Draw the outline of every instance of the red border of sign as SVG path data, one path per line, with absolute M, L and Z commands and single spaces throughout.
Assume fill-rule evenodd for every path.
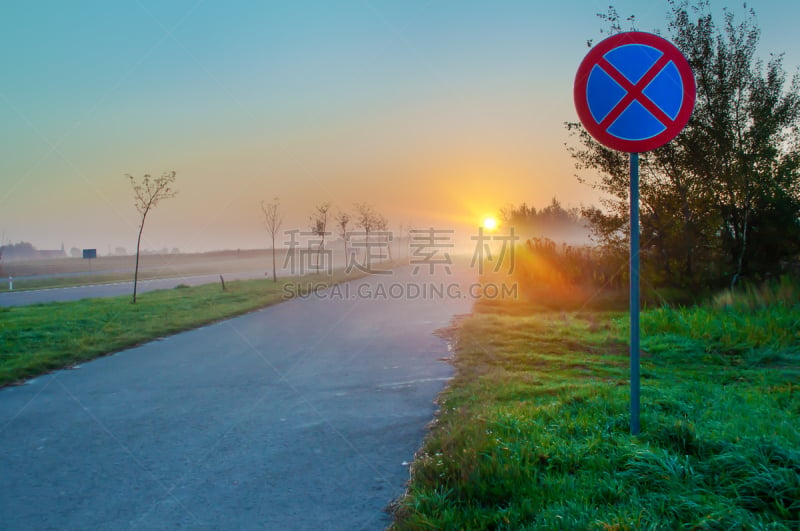
M 580 120 L 589 133 L 602 144 L 615 150 L 634 153 L 650 151 L 665 144 L 678 135 L 688 122 L 693 110 L 696 96 L 696 87 L 693 73 L 685 57 L 670 41 L 654 34 L 643 32 L 625 32 L 608 37 L 593 47 L 584 58 L 578 69 L 574 84 L 574 102 Z M 589 74 L 594 66 L 611 50 L 620 46 L 630 44 L 641 44 L 653 47 L 663 52 L 665 56 L 673 62 L 678 70 L 683 84 L 683 102 L 675 120 L 667 126 L 666 130 L 653 137 L 642 140 L 628 140 L 619 138 L 610 134 L 595 122 L 590 112 L 586 95 Z

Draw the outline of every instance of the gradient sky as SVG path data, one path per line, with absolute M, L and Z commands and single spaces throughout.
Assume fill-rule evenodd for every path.
M 160 205 L 146 221 L 144 248 L 179 247 L 182 251 L 267 247 L 258 201 L 280 197 L 285 216 L 284 229 L 305 228 L 314 205 L 326 200 L 346 210 L 355 202 L 368 201 L 388 217 L 392 229 L 410 225 L 454 228 L 472 224 L 510 202 L 544 206 L 554 195 L 569 206 L 598 202 L 592 189 L 577 182 L 563 122 L 576 120 L 571 85 L 590 38 L 599 41 L 603 25 L 595 13 L 606 11 L 609 1 L 387 1 L 126 0 L 22 1 L 0 0 L 0 227 L 6 241 L 28 241 L 40 248 L 96 247 L 101 254 L 120 246 L 132 252 L 139 220 L 125 176 L 176 170 L 178 196 Z M 759 56 L 785 52 L 784 68 L 792 74 L 800 63 L 800 42 L 796 35 L 800 1 L 754 0 L 746 4 L 755 9 L 762 34 Z M 636 29 L 648 31 L 665 28 L 666 1 L 615 1 L 621 15 L 636 14 Z M 718 25 L 725 5 L 742 20 L 741 2 L 711 2 Z

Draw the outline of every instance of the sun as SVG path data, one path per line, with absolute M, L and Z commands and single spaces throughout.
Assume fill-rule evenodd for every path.
M 493 230 L 497 228 L 498 224 L 496 219 L 492 217 L 486 217 L 483 221 L 483 227 L 487 230 Z

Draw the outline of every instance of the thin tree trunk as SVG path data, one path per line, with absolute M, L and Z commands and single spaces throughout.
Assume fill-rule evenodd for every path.
M 134 305 L 136 302 L 137 289 L 138 279 L 138 274 L 140 251 L 140 243 L 143 230 L 146 213 L 143 217 L 137 240 L 136 255 L 135 269 L 134 280 L 133 297 L 132 302 Z
M 276 234 L 272 233 L 272 254 L 273 276 L 273 282 L 277 282 L 276 269 L 275 243 L 275 235 Z
M 319 272 L 320 268 L 320 258 L 324 251 L 324 235 L 323 238 L 320 243 L 317 256 L 316 267 L 317 272 Z
M 748 226 L 750 209 L 749 206 L 745 211 L 743 231 L 742 232 L 742 238 L 741 249 L 737 263 L 737 270 L 732 279 L 731 285 L 731 289 L 734 288 L 742 272 L 743 266 L 743 262 L 746 251 Z
M 369 236 L 369 229 L 366 229 L 366 236 L 365 257 L 367 271 L 371 269 L 371 254 L 369 244 L 370 243 Z

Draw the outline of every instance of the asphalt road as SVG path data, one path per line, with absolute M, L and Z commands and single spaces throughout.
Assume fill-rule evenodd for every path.
M 58 288 L 4 292 L 0 294 L 0 306 L 13 306 L 51 302 L 73 301 L 87 298 L 132 295 L 133 289 L 133 281 Z M 161 279 L 143 280 L 138 281 L 137 292 L 141 293 L 161 289 L 170 289 L 180 284 L 193 285 L 198 285 L 219 282 L 219 274 L 205 274 Z M 223 275 L 225 281 L 259 278 L 265 278 L 264 272 L 247 271 L 249 272 L 229 273 Z
M 412 276 L 408 267 L 389 276 L 369 276 L 304 299 L 295 299 L 254 313 L 170 337 L 0 391 L 0 526 L 4 529 L 218 529 L 335 530 L 382 529 L 392 521 L 383 509 L 404 491 L 409 462 L 425 437 L 425 427 L 435 413 L 434 399 L 451 375 L 447 343 L 433 332 L 448 325 L 454 315 L 471 311 L 466 285 L 473 275 Z

